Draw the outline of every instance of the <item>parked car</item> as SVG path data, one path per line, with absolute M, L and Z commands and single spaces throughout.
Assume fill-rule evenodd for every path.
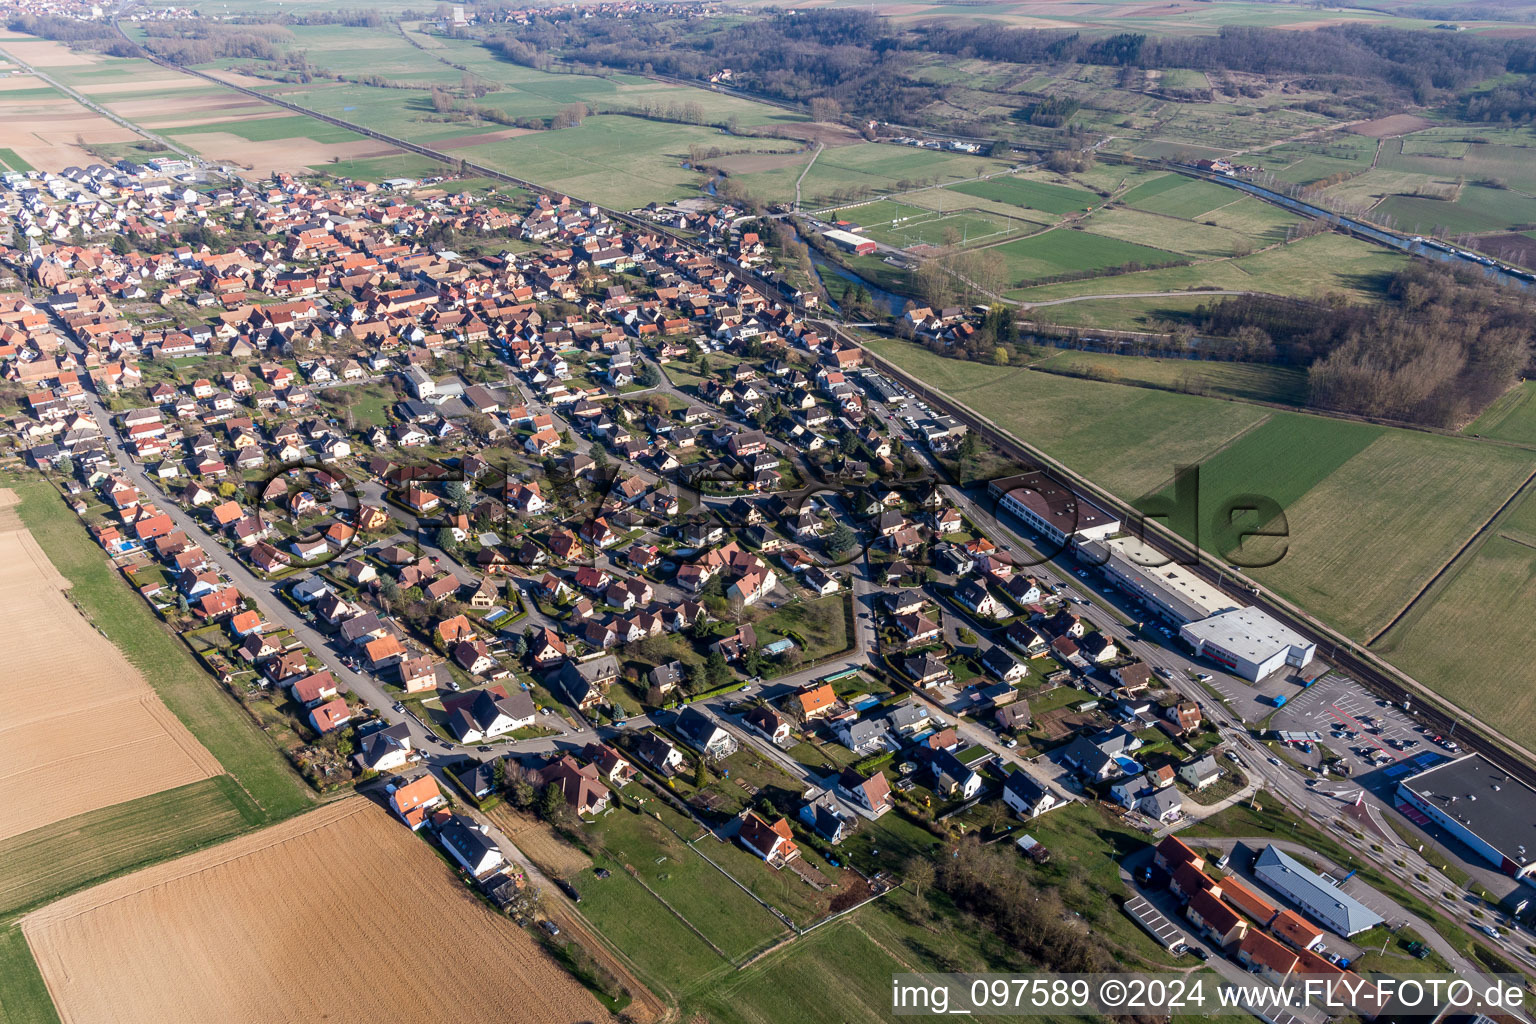
M 548 933 L 552 938 L 560 935 L 560 927 L 551 920 L 546 919 L 540 922 L 540 927 Z

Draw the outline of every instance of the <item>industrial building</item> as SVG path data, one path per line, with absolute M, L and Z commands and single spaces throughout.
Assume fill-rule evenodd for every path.
M 1110 537 L 1120 530 L 1120 521 L 1110 513 L 1091 502 L 1079 497 L 1066 486 L 1053 480 L 1041 473 L 1036 472 L 991 480 L 988 485 L 989 494 L 1000 499 L 999 508 L 1016 516 L 1056 544 L 1079 543 Z
M 867 255 L 875 253 L 878 247 L 873 240 L 839 229 L 830 229 L 824 232 L 823 237 L 845 251 L 860 255 Z
M 1258 608 L 1246 607 L 1221 613 L 1181 626 L 1180 636 L 1192 646 L 1196 654 L 1207 657 L 1249 681 L 1257 681 L 1286 666 L 1301 668 L 1310 663 L 1316 652 L 1316 645 Z
M 1093 540 L 1080 545 L 1079 559 L 1098 565 L 1123 588 L 1160 616 L 1179 626 L 1239 608 L 1235 601 L 1185 567 L 1177 564 L 1145 542 L 1132 536 Z
M 1518 878 L 1536 881 L 1536 791 L 1478 754 L 1468 754 L 1400 781 L 1397 790 L 1399 809 L 1411 819 L 1424 824 L 1416 815 L 1434 822 L 1451 833 L 1498 870 Z
M 1273 845 L 1268 845 L 1257 857 L 1254 864 L 1254 873 L 1260 880 L 1332 932 L 1347 938 L 1383 923 L 1380 916 L 1347 894 L 1337 885 L 1310 870 L 1298 861 Z

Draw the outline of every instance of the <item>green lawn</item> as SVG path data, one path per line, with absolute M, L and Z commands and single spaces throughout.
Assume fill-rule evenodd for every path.
M 59 572 L 72 582 L 71 594 L 91 619 L 142 673 L 166 705 L 229 772 L 269 822 L 284 818 L 312 806 L 307 789 L 270 741 L 230 697 L 220 691 L 216 683 L 121 580 L 52 487 L 33 477 L 11 484 L 21 497 L 18 513 Z
M 953 191 L 1058 215 L 1087 209 L 1097 202 L 1097 197 L 1090 192 L 1062 185 L 1016 176 L 993 177 L 985 181 L 968 182 L 952 186 Z
M 293 138 L 304 138 L 323 143 L 340 143 L 358 141 L 366 138 L 348 130 L 337 127 L 308 116 L 295 114 L 283 117 L 239 120 L 160 130 L 163 134 L 176 137 L 193 136 L 185 141 L 196 146 L 196 135 L 204 133 L 229 133 L 251 141 L 271 141 Z
M 1144 193 L 1133 201 L 1132 196 L 1148 187 L 1143 185 L 1125 197 L 1126 203 L 1146 211 L 1187 219 L 1193 219 L 1218 207 L 1233 203 L 1243 196 L 1237 191 L 1212 182 L 1196 179 L 1184 178 L 1175 187 L 1159 189 L 1151 194 Z
M 27 910 L 108 878 L 219 842 L 261 822 L 261 815 L 229 777 L 220 776 L 76 816 L 0 841 L 0 917 Z
M 605 816 L 586 830 L 594 839 L 594 848 L 605 852 L 615 874 L 622 873 L 622 865 L 632 865 L 647 885 L 734 960 L 764 945 L 785 930 L 783 924 L 659 822 L 626 807 Z M 698 828 L 674 812 L 661 811 L 668 825 L 687 836 Z M 583 893 L 611 882 L 582 875 L 579 887 Z M 715 860 L 716 843 L 705 839 L 705 849 Z M 652 897 L 646 896 L 660 914 L 667 913 Z M 757 871 L 771 870 L 758 861 Z
M 845 611 L 848 598 L 842 593 L 811 600 L 790 602 L 770 612 L 755 623 L 760 643 L 766 644 L 782 637 L 791 637 L 801 647 L 807 661 L 815 661 L 845 649 L 848 645 Z

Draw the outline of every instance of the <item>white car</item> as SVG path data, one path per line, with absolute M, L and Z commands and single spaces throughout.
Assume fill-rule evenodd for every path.
M 1503 936 L 1499 929 L 1490 925 L 1480 925 L 1480 930 L 1490 937 L 1498 940 L 1502 940 Z

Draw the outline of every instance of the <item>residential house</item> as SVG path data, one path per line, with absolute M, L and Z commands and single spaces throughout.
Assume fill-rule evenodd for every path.
M 787 820 L 781 818 L 771 823 L 753 811 L 749 810 L 742 814 L 742 823 L 736 837 L 742 845 L 776 869 L 781 868 L 790 861 L 799 856 L 800 851 L 793 838 L 793 832 Z
M 392 785 L 386 788 L 391 809 L 413 830 L 421 829 L 431 810 L 446 803 L 433 776 L 426 774 L 410 782 L 399 786 Z

